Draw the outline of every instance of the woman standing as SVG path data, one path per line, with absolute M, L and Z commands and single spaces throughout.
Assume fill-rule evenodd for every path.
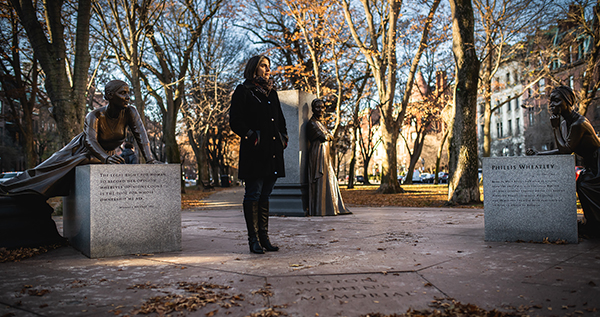
M 232 97 L 230 112 L 230 124 L 232 131 L 241 137 L 239 156 L 239 164 L 238 177 L 245 181 L 245 193 L 243 203 L 243 208 L 248 234 L 250 252 L 261 254 L 265 251 L 278 251 L 278 247 L 271 245 L 268 235 L 269 199 L 277 178 L 285 176 L 283 151 L 287 146 L 288 141 L 286 123 L 281 108 L 277 93 L 273 87 L 273 82 L 270 76 L 270 61 L 267 57 L 261 55 L 253 57 L 247 62 L 244 73 L 244 84 L 238 85 Z
M 552 113 L 550 119 L 557 149 L 541 152 L 537 152 L 531 149 L 526 150 L 527 155 L 577 154 L 583 158 L 585 169 L 580 173 L 576 183 L 577 192 L 585 217 L 585 224 L 580 224 L 579 228 L 580 234 L 588 236 L 600 236 L 600 162 L 599 158 L 600 142 L 594 129 L 587 118 L 579 114 L 574 108 L 576 101 L 573 91 L 568 86 L 561 86 L 553 89 L 550 95 L 549 111 Z

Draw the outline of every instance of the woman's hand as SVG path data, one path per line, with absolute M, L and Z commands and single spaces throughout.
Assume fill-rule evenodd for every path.
M 551 115 L 550 118 L 550 122 L 552 127 L 555 128 L 560 128 L 561 123 L 561 119 L 560 115 Z
M 533 150 L 535 149 L 528 148 L 525 153 L 528 157 L 529 156 L 537 155 L 537 151 Z
M 116 155 L 111 155 L 107 158 L 106 163 L 109 164 L 123 164 L 125 163 L 124 159 L 120 156 Z

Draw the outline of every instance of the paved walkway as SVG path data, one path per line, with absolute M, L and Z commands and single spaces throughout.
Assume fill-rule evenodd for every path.
M 452 298 L 463 303 L 471 303 L 488 310 L 521 311 L 533 316 L 600 316 L 600 240 L 584 240 L 577 244 L 564 245 L 485 242 L 483 211 L 475 209 L 427 208 L 351 208 L 353 215 L 303 218 L 270 217 L 271 240 L 281 247 L 281 251 L 259 255 L 249 254 L 240 202 L 244 191 L 240 188 L 233 188 L 213 194 L 207 207 L 182 213 L 183 251 L 99 259 L 89 259 L 70 247 L 64 247 L 20 262 L 0 264 L 0 316 L 130 316 L 138 312 L 178 308 L 184 311 L 170 313 L 174 316 L 245 316 L 263 311 L 259 316 L 280 316 L 264 313 L 266 308 L 292 316 L 358 316 L 374 312 L 389 314 L 405 312 L 409 309 L 426 309 L 442 298 Z M 56 219 L 60 229 L 63 221 Z M 196 310 L 191 312 L 186 309 L 193 306 Z

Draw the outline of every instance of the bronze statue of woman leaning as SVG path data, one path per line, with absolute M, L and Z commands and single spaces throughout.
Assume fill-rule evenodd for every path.
M 58 196 L 67 196 L 72 183 L 76 166 L 90 164 L 125 164 L 124 159 L 114 152 L 125 141 L 128 127 L 134 136 L 143 156 L 147 163 L 157 163 L 151 153 L 147 134 L 140 117 L 135 107 L 130 105 L 130 91 L 127 83 L 120 80 L 113 80 L 106 84 L 104 97 L 110 104 L 90 112 L 85 119 L 83 132 L 76 136 L 64 147 L 39 165 L 27 171 L 19 176 L 0 185 L 0 193 L 11 195 L 31 193 L 36 193 L 48 198 Z
M 584 169 L 580 174 L 576 183 L 577 193 L 583 209 L 585 221 L 578 225 L 580 235 L 591 237 L 600 237 L 600 162 L 599 158 L 600 140 L 588 119 L 581 115 L 575 110 L 576 98 L 571 88 L 564 86 L 560 86 L 553 89 L 550 95 L 549 111 L 552 113 L 550 119 L 557 148 L 553 150 L 538 152 L 531 149 L 526 150 L 527 155 L 577 154 L 583 158 Z
M 145 128 L 135 107 L 130 105 L 130 92 L 128 84 L 120 80 L 113 80 L 106 84 L 104 98 L 108 101 L 108 105 L 92 111 L 85 118 L 83 132 L 76 136 L 64 147 L 39 165 L 0 185 L 0 247 L 14 247 L 44 245 L 63 242 L 51 217 L 53 210 L 46 202 L 48 198 L 68 195 L 74 182 L 75 168 L 80 165 L 93 164 L 125 164 L 124 159 L 114 152 L 125 140 L 128 128 L 132 133 L 147 163 L 160 163 L 153 158 Z

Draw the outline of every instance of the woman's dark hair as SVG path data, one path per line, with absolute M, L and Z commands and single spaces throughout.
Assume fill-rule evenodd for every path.
M 248 80 L 252 80 L 254 77 L 256 70 L 256 69 L 262 60 L 266 59 L 269 63 L 270 66 L 271 62 L 269 58 L 263 55 L 258 55 L 249 59 L 246 65 L 244 72 L 244 78 Z

